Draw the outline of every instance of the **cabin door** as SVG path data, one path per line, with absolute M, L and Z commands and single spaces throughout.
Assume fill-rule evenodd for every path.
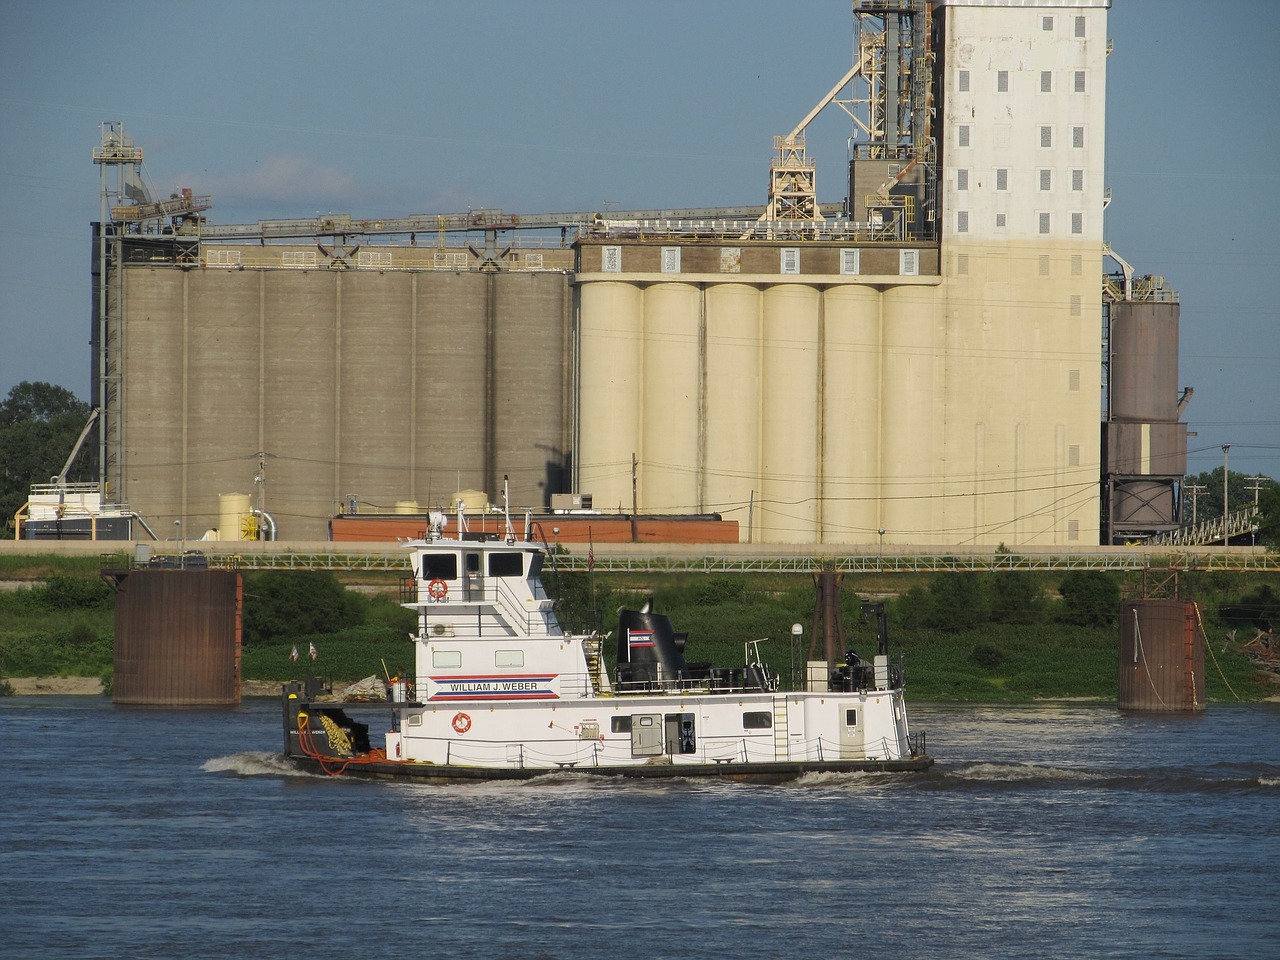
M 639 714 L 631 716 L 631 749 L 633 757 L 651 756 L 661 756 L 664 750 L 662 714 Z
M 837 703 L 840 750 L 840 759 L 862 759 L 865 755 L 865 736 L 864 732 L 862 704 L 858 701 Z
M 468 552 L 464 554 L 465 564 L 465 600 L 483 600 L 482 554 L 475 552 Z
M 695 714 L 691 713 L 666 714 L 665 720 L 666 736 L 666 753 L 670 755 L 685 754 L 692 754 L 696 752 L 695 722 Z

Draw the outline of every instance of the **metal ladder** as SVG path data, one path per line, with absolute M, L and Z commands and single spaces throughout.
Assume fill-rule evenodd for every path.
M 789 730 L 788 723 L 789 714 L 787 701 L 786 697 L 775 697 L 773 699 L 773 726 L 775 738 L 775 759 L 781 761 L 790 760 Z
M 602 689 L 601 681 L 602 671 L 602 659 L 603 637 L 595 636 L 584 638 L 582 642 L 593 693 L 597 696 L 610 696 L 612 691 Z

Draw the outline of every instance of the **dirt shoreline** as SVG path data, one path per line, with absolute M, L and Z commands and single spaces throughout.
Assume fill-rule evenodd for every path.
M 101 696 L 104 689 L 102 681 L 95 677 L 56 676 L 52 677 L 15 677 L 3 678 L 11 687 L 15 696 L 51 695 L 58 696 Z M 241 698 L 258 697 L 276 697 L 280 694 L 281 683 L 277 681 L 246 680 L 241 683 Z

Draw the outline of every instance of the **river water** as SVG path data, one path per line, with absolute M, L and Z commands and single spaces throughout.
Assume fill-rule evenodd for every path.
M 696 782 L 616 782 L 559 774 L 524 784 L 437 786 L 339 780 L 293 774 L 279 762 L 279 706 L 268 699 L 226 711 L 122 708 L 103 698 L 0 698 L 0 956 L 25 958 L 488 957 L 533 958 L 831 957 L 1280 958 L 1280 704 L 1217 706 L 1196 717 L 1128 716 L 1105 704 L 998 707 L 912 705 L 913 727 L 925 729 L 937 766 L 926 775 L 816 775 L 785 787 Z

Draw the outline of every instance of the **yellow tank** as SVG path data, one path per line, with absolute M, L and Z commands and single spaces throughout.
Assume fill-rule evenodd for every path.
M 256 538 L 250 535 L 246 537 L 246 532 L 254 530 L 250 496 L 244 493 L 220 494 L 219 500 L 220 512 L 218 532 L 219 540 L 226 541 L 236 541 Z

